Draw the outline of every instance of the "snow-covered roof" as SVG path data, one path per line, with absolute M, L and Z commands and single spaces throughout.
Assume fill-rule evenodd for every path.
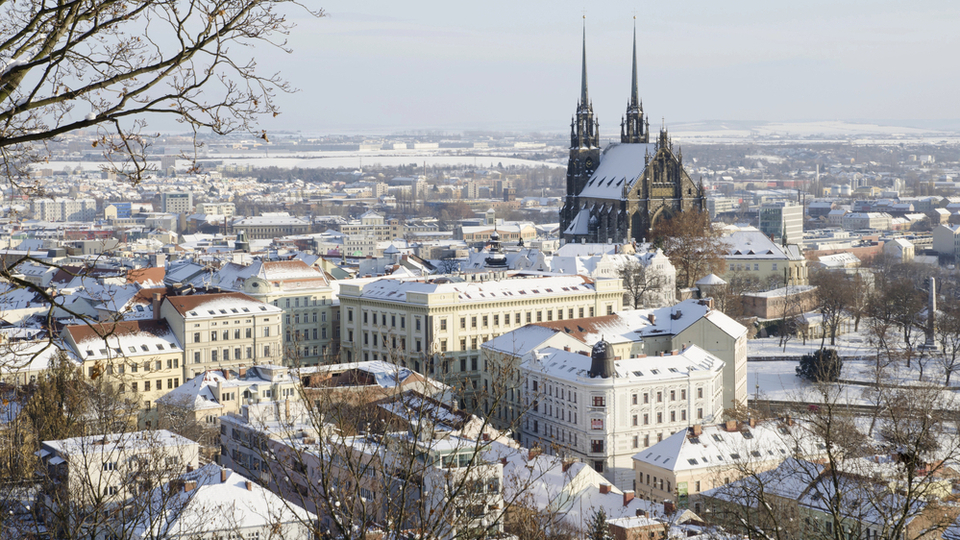
M 182 485 L 196 486 L 188 492 L 182 488 L 174 494 L 170 494 L 168 486 L 158 487 L 148 496 L 157 503 L 148 505 L 142 514 L 133 518 L 136 524 L 134 538 L 151 538 L 157 536 L 187 537 L 212 535 L 271 528 L 282 525 L 303 529 L 295 538 L 306 538 L 310 534 L 306 528 L 317 519 L 315 515 L 293 504 L 289 504 L 279 496 L 236 472 L 211 463 L 181 476 Z M 279 533 L 282 529 L 270 529 Z M 288 535 L 294 531 L 284 530 Z
M 474 302 L 488 302 L 497 300 L 530 298 L 548 296 L 564 296 L 575 293 L 581 294 L 595 291 L 591 280 L 578 276 L 554 276 L 536 278 L 510 279 L 482 282 L 467 282 L 463 283 L 407 281 L 392 279 L 380 279 L 362 286 L 361 296 L 365 298 L 398 302 L 406 302 L 408 293 L 432 294 L 453 293 L 457 303 Z
M 681 430 L 660 442 L 634 455 L 633 460 L 675 472 L 722 467 L 733 467 L 747 463 L 759 463 L 782 460 L 795 455 L 797 450 L 811 458 L 820 454 L 815 437 L 800 424 L 789 425 L 785 422 L 767 421 L 751 427 L 746 424 L 737 425 L 732 431 L 728 431 L 724 424 L 702 426 L 702 433 L 697 436 L 692 428 Z
M 623 188 L 633 185 L 643 172 L 646 166 L 645 157 L 656 154 L 656 145 L 652 143 L 633 143 L 625 144 L 611 143 L 604 151 L 601 156 L 599 165 L 578 196 L 589 198 L 612 199 L 621 199 L 623 192 Z
M 155 356 L 159 354 L 183 354 L 182 346 L 165 320 L 139 320 L 112 323 L 68 325 L 62 331 L 69 334 L 77 348 L 73 352 L 83 360 L 99 360 L 125 358 L 134 358 L 144 356 Z
M 725 363 L 715 356 L 695 345 L 691 345 L 675 354 L 614 360 L 614 378 L 635 381 L 667 381 L 675 379 L 685 379 L 694 372 L 700 371 L 721 372 Z M 588 377 L 593 358 L 576 352 L 547 347 L 538 351 L 535 356 L 521 364 L 524 368 L 545 373 L 554 378 L 575 381 Z
M 728 283 L 715 274 L 712 273 L 708 275 L 695 282 L 696 286 L 704 285 L 708 286 L 713 285 L 724 285 Z
M 278 314 L 283 312 L 281 308 L 261 302 L 243 293 L 233 292 L 199 295 L 177 296 L 167 296 L 164 301 L 169 303 L 185 318 L 202 318 L 249 314 Z

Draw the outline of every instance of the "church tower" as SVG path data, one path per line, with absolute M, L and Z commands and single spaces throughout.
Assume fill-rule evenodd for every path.
M 639 98 L 638 85 L 637 55 L 636 34 L 636 19 L 634 16 L 633 57 L 632 68 L 631 91 L 630 98 L 627 104 L 626 115 L 621 124 L 621 143 L 649 143 L 649 120 L 644 117 L 642 102 Z
M 571 140 L 567 174 L 566 198 L 561 216 L 561 231 L 565 229 L 576 215 L 578 207 L 576 194 L 580 193 L 600 162 L 599 123 L 595 118 L 591 102 L 588 95 L 585 29 L 584 22 L 582 52 L 581 95 L 571 125 Z

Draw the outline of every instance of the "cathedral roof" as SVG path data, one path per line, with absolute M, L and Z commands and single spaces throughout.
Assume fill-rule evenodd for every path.
M 645 168 L 645 157 L 656 153 L 656 144 L 638 143 L 625 144 L 619 143 L 613 143 L 606 148 L 601 156 L 600 164 L 580 193 L 580 197 L 607 199 L 620 199 L 624 185 L 632 185 L 642 174 Z
M 588 233 L 589 229 L 590 212 L 586 209 L 581 209 L 573 220 L 568 228 L 564 232 L 564 234 L 571 234 L 584 235 Z

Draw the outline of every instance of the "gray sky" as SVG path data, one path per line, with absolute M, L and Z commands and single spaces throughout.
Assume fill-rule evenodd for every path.
M 960 36 L 960 2 L 943 0 L 916 2 L 873 0 L 805 0 L 798 2 L 759 0 L 682 0 L 671 2 L 596 1 L 586 8 L 587 55 L 590 92 L 603 135 L 617 131 L 629 92 L 632 18 L 636 10 L 640 93 L 651 124 L 719 120 L 774 121 L 960 119 Z M 583 1 L 398 2 L 394 0 L 304 0 L 324 7 L 329 16 L 314 20 L 292 12 L 298 24 L 289 37 L 293 55 L 256 50 L 261 66 L 278 69 L 301 92 L 279 98 L 284 114 L 263 124 L 269 130 L 288 129 L 313 133 L 384 132 L 425 129 L 567 130 L 578 97 Z

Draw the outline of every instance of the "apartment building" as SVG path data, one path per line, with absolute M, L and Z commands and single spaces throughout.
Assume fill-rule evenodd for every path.
M 481 380 L 480 345 L 501 334 L 530 323 L 612 314 L 622 309 L 624 292 L 619 279 L 592 279 L 581 276 L 556 276 L 504 279 L 469 282 L 453 282 L 446 278 L 424 281 L 385 279 L 362 283 L 343 283 L 340 288 L 341 320 L 341 358 L 344 362 L 382 360 L 400 364 L 457 387 L 462 393 L 464 405 L 477 409 Z
M 42 441 L 39 453 L 40 461 L 41 496 L 44 500 L 43 507 L 48 510 L 64 504 L 90 504 L 96 501 L 119 502 L 138 494 L 145 483 L 155 484 L 181 475 L 188 467 L 197 468 L 199 459 L 199 444 L 167 430 L 155 430 L 80 437 L 60 440 Z
M 807 285 L 809 280 L 807 262 L 797 244 L 781 245 L 773 241 L 761 231 L 753 228 L 744 228 L 723 238 L 727 252 L 725 259 L 727 269 L 720 277 L 729 282 L 735 277 L 739 276 L 753 278 L 764 284 L 771 284 L 775 286 L 794 285 Z
M 247 367 L 242 366 L 234 370 L 227 369 L 206 371 L 187 381 L 182 385 L 156 400 L 157 409 L 162 413 L 165 408 L 174 408 L 197 422 L 211 426 L 216 426 L 221 416 L 240 412 L 243 405 L 287 401 L 296 401 L 300 399 L 299 380 L 289 372 L 289 368 L 284 366 L 265 364 Z
M 182 214 L 188 214 L 192 213 L 193 207 L 193 194 L 190 192 L 165 192 L 161 194 L 161 208 L 163 213 Z
M 696 424 L 678 431 L 663 441 L 633 456 L 636 495 L 656 502 L 666 499 L 686 505 L 694 501 L 695 514 L 700 512 L 698 498 L 701 493 L 740 479 L 746 472 L 755 473 L 777 468 L 786 458 L 803 456 L 814 460 L 822 453 L 817 444 L 818 438 L 802 426 L 787 418 L 779 420 L 738 422 L 734 420 L 718 424 Z
M 291 216 L 285 212 L 275 212 L 269 213 L 265 212 L 258 216 L 240 218 L 232 222 L 234 232 L 244 231 L 248 239 L 269 239 L 292 235 L 298 235 L 310 232 L 310 223 L 303 219 Z
M 632 458 L 640 449 L 656 444 L 676 431 L 695 423 L 710 422 L 720 418 L 723 410 L 723 379 L 724 361 L 694 345 L 662 356 L 618 358 L 610 342 L 599 341 L 589 354 L 553 348 L 540 349 L 520 365 L 521 397 L 525 411 L 520 427 L 521 445 L 528 447 L 539 446 L 547 451 L 583 460 L 620 489 L 633 489 L 634 476 Z
M 235 204 L 226 202 L 206 202 L 196 204 L 196 213 L 208 215 L 221 215 L 228 219 L 232 218 L 236 212 Z
M 135 320 L 129 321 L 64 326 L 61 332 L 62 344 L 80 361 L 83 374 L 91 380 L 102 377 L 116 387 L 120 393 L 141 404 L 138 422 L 141 427 L 156 425 L 157 417 L 155 403 L 160 396 L 179 387 L 184 378 L 184 351 L 180 340 L 165 320 Z
M 443 429 L 438 421 L 435 429 L 424 422 L 411 427 L 410 431 L 351 436 L 318 432 L 316 423 L 302 420 L 297 411 L 278 413 L 272 408 L 255 405 L 244 407 L 243 414 L 221 417 L 221 461 L 232 469 L 262 481 L 273 491 L 292 500 L 303 500 L 307 510 L 317 512 L 322 528 L 336 530 L 336 524 L 322 508 L 313 508 L 318 490 L 334 489 L 345 505 L 341 518 L 357 528 L 392 519 L 402 520 L 402 528 L 424 528 L 440 540 L 452 540 L 472 529 L 482 529 L 490 539 L 503 533 L 504 498 L 503 463 L 489 458 L 486 451 L 492 443 L 469 438 Z
M 237 368 L 242 365 L 273 364 L 285 364 L 282 350 L 283 310 L 273 305 L 261 302 L 243 293 L 233 292 L 182 296 L 165 296 L 159 310 L 160 316 L 167 321 L 184 350 L 183 378 L 192 378 L 210 369 Z
M 339 356 L 339 305 L 334 296 L 330 276 L 320 269 L 309 265 L 300 260 L 278 261 L 258 261 L 246 266 L 230 263 L 221 268 L 211 279 L 211 283 L 224 289 L 243 293 L 259 301 L 270 304 L 283 310 L 284 326 L 283 344 L 285 356 L 291 365 L 314 366 L 337 360 Z
M 41 198 L 30 200 L 30 210 L 35 219 L 43 221 L 78 221 L 87 222 L 96 220 L 96 201 L 92 199 L 56 198 L 58 199 Z
M 793 201 L 764 202 L 759 209 L 759 230 L 781 245 L 798 244 L 803 240 L 803 206 Z

